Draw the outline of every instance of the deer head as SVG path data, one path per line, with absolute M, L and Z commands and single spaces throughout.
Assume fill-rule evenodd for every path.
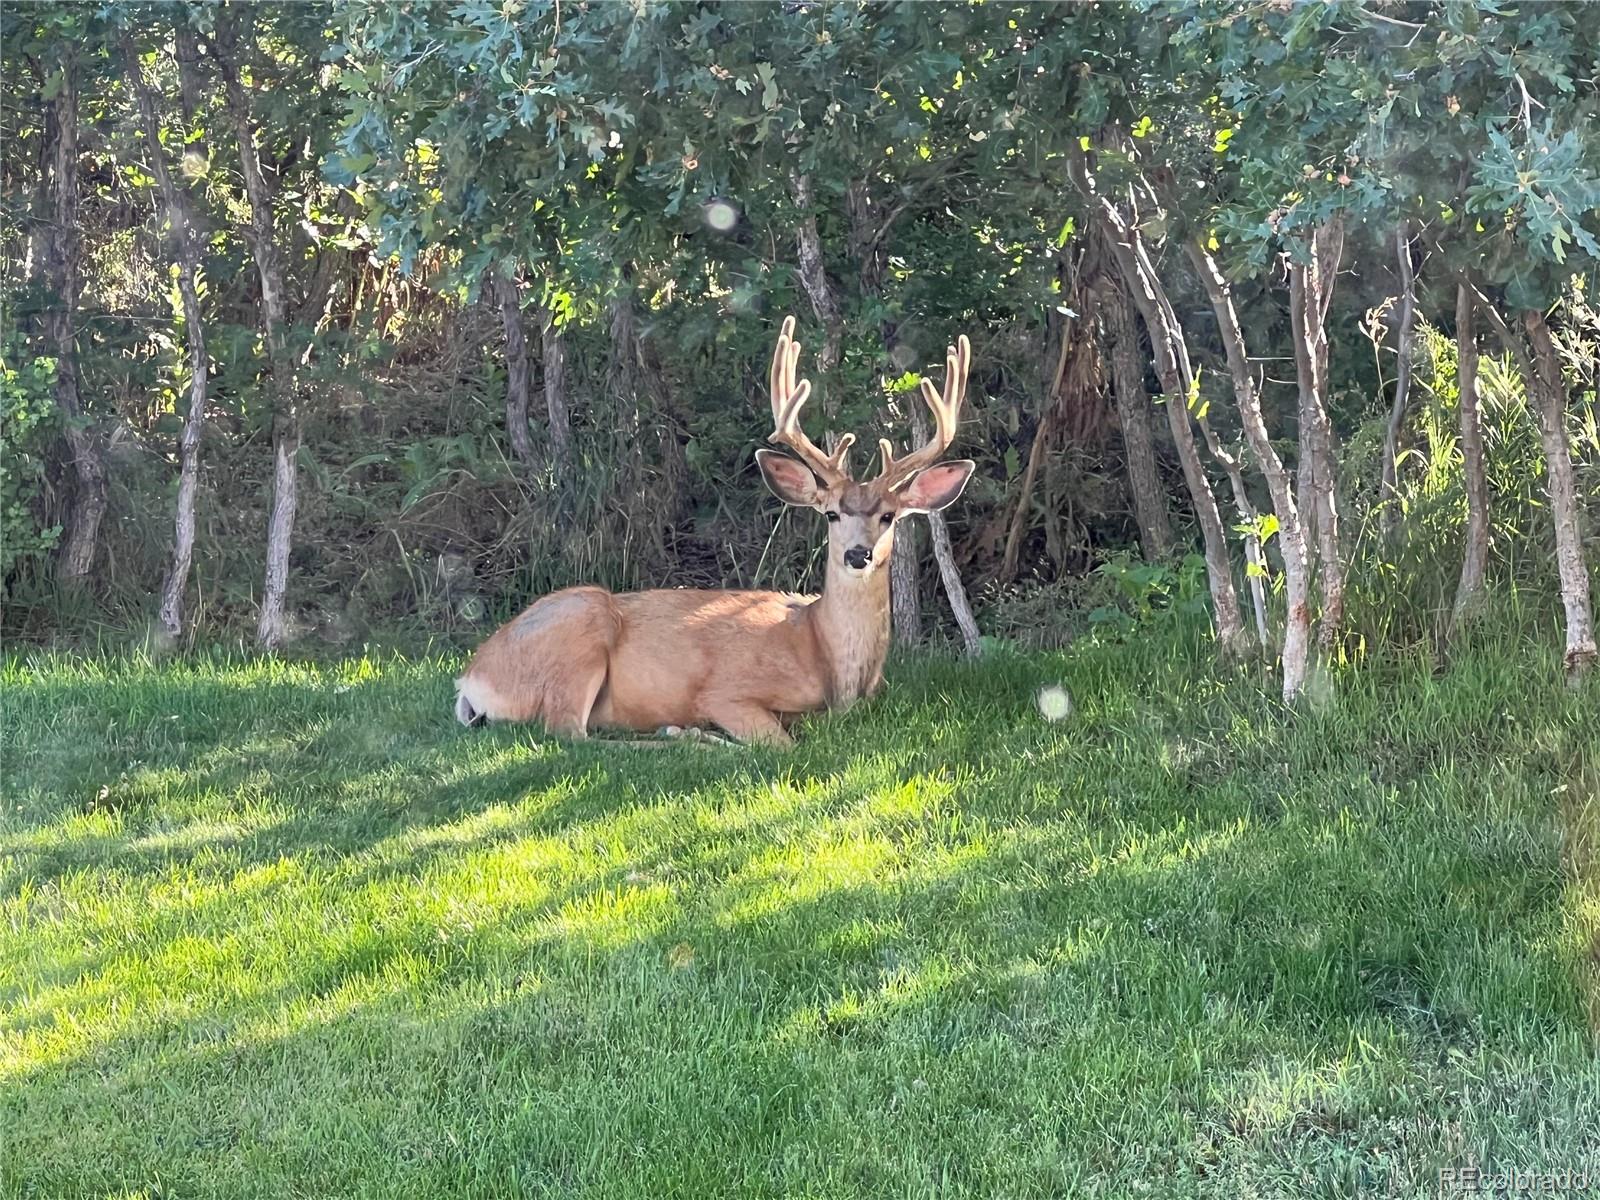
M 774 430 L 768 440 L 793 450 L 799 460 L 764 448 L 755 453 L 766 484 L 786 504 L 822 511 L 829 523 L 829 578 L 867 577 L 886 568 L 892 553 L 895 525 L 903 516 L 943 509 L 957 499 L 975 468 L 973 460 L 937 461 L 954 439 L 965 391 L 971 348 L 964 334 L 948 349 L 943 393 L 926 379 L 921 382 L 922 395 L 934 416 L 934 434 L 925 445 L 897 460 L 888 439 L 879 439 L 883 468 L 871 481 L 854 481 L 847 459 L 856 437 L 848 432 L 839 437 L 830 455 L 814 444 L 801 428 L 800 414 L 810 395 L 810 381 L 795 378 L 801 346 L 793 338 L 795 323 L 793 316 L 785 318 L 772 360 L 769 378 Z

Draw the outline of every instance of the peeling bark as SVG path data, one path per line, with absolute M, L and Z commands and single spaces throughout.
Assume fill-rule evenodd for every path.
M 85 417 L 80 390 L 74 321 L 78 310 L 81 257 L 81 238 L 78 214 L 78 101 L 75 54 L 71 50 L 62 65 L 60 90 L 51 103 L 51 118 L 46 124 L 50 142 L 49 198 L 53 210 L 42 257 L 48 286 L 55 296 L 44 316 L 45 331 L 57 358 L 55 394 L 64 419 L 65 436 L 72 463 L 74 488 L 64 541 L 57 564 L 58 579 L 70 586 L 80 586 L 92 570 L 98 546 L 98 531 L 107 508 L 107 480 L 99 445 Z
M 1521 317 L 1532 352 L 1526 377 L 1546 458 L 1547 483 L 1554 525 L 1556 556 L 1566 627 L 1564 665 L 1569 682 L 1579 683 L 1600 657 L 1594 630 L 1589 576 L 1583 548 L 1582 507 L 1578 496 L 1566 425 L 1567 395 L 1554 343 L 1542 312 L 1528 309 Z
M 137 49 L 126 34 L 120 42 L 125 76 L 135 99 L 175 253 L 191 371 L 188 414 L 179 441 L 180 472 L 175 515 L 172 557 L 162 589 L 159 618 L 164 633 L 171 638 L 180 637 L 184 629 L 184 602 L 193 556 L 201 439 L 205 418 L 208 360 L 204 338 L 204 323 L 196 286 L 200 255 L 192 233 L 185 199 L 175 183 L 157 134 L 160 127 L 154 94 L 142 75 Z
M 230 9 L 220 13 L 213 50 L 223 81 L 228 112 L 234 127 L 250 214 L 249 240 L 260 283 L 262 318 L 273 412 L 274 485 L 267 533 L 265 577 L 257 630 L 257 641 L 267 650 L 280 648 L 289 635 L 286 610 L 289 566 L 298 496 L 297 459 L 302 436 L 297 381 L 286 347 L 287 305 L 283 274 L 275 239 L 272 191 L 262 171 L 250 98 L 239 75 L 237 13 Z M 188 39 L 192 52 L 194 39 L 191 31 Z
M 1175 342 L 1182 344 L 1182 330 L 1169 324 L 1167 313 L 1156 298 L 1165 296 L 1159 281 L 1148 268 L 1148 256 L 1142 254 L 1142 236 L 1115 204 L 1098 191 L 1082 150 L 1074 150 L 1069 167 L 1073 181 L 1088 206 L 1090 218 L 1105 238 L 1125 284 L 1149 332 L 1158 373 L 1166 398 L 1168 421 L 1203 538 L 1205 560 L 1215 616 L 1217 637 L 1225 654 L 1239 653 L 1249 636 L 1244 627 L 1228 554 L 1226 533 L 1210 483 L 1201 464 L 1187 408 L 1187 389 L 1183 386 Z
M 1342 244 L 1342 226 L 1336 218 L 1317 231 L 1309 241 L 1307 261 L 1289 263 L 1291 323 L 1299 389 L 1300 452 L 1298 504 L 1310 524 L 1321 591 L 1322 616 L 1318 637 L 1319 649 L 1331 654 L 1342 635 L 1344 599 L 1344 567 L 1340 545 L 1337 486 L 1330 419 L 1326 410 L 1328 350 L 1325 321 Z
M 1271 442 L 1250 368 L 1243 332 L 1231 297 L 1231 289 L 1212 256 L 1198 242 L 1188 242 L 1185 247 L 1209 298 L 1219 326 L 1243 431 L 1267 484 L 1279 526 L 1279 545 L 1284 564 L 1285 624 L 1281 650 L 1284 702 L 1293 703 L 1303 691 L 1308 669 L 1312 624 L 1310 601 L 1310 569 L 1305 532 L 1288 471 Z
M 1453 619 L 1458 622 L 1469 616 L 1481 597 L 1487 571 L 1490 532 L 1488 491 L 1483 430 L 1477 383 L 1478 352 L 1476 332 L 1476 301 L 1471 289 L 1464 283 L 1457 285 L 1456 318 L 1456 336 L 1458 347 L 1458 385 L 1464 486 L 1468 510 L 1462 570 L 1453 607 Z

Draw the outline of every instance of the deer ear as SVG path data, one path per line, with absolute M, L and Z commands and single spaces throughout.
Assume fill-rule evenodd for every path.
M 821 493 L 816 478 L 808 467 L 796 460 L 773 450 L 759 449 L 755 452 L 758 465 L 769 489 L 785 503 L 800 507 L 813 507 L 820 503 Z
M 953 460 L 929 467 L 916 474 L 899 493 L 902 513 L 925 513 L 944 509 L 958 498 L 975 468 L 974 460 Z

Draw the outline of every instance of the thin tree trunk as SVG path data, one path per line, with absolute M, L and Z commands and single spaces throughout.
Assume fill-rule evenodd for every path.
M 1566 622 L 1565 670 L 1570 683 L 1579 683 L 1599 658 L 1593 622 L 1589 577 L 1583 548 L 1582 507 L 1578 497 L 1565 419 L 1567 404 L 1566 389 L 1553 340 L 1541 310 L 1528 310 L 1521 314 L 1532 352 L 1527 380 L 1538 422 L 1546 460 L 1547 482 L 1555 531 L 1556 558 Z
M 840 361 L 842 351 L 843 323 L 837 295 L 826 270 L 825 259 L 816 220 L 813 190 L 809 174 L 797 173 L 791 176 L 791 194 L 800 214 L 796 232 L 797 260 L 801 285 L 823 330 L 823 344 L 816 355 L 817 370 L 826 385 Z M 831 420 L 839 408 L 830 388 L 824 388 L 824 415 Z
M 902 522 L 896 532 L 896 549 L 890 563 L 892 628 L 895 644 L 905 646 L 919 645 L 923 636 L 920 603 L 919 565 L 921 548 L 918 528 L 914 522 Z
M 239 75 L 240 38 L 234 10 L 226 9 L 218 13 L 218 29 L 212 47 L 223 80 L 228 111 L 234 127 L 250 214 L 249 239 L 260 282 L 262 315 L 273 409 L 274 492 L 268 522 L 264 586 L 257 630 L 258 642 L 268 650 L 280 648 L 288 636 L 287 589 L 298 495 L 297 460 L 301 437 L 296 371 L 286 348 L 287 300 L 275 236 L 272 192 L 262 171 L 250 98 Z
M 825 269 L 821 244 L 818 237 L 809 176 L 797 175 L 791 178 L 794 199 L 805 215 L 796 237 L 802 284 L 825 331 L 823 349 L 817 360 L 831 369 L 839 363 L 842 345 L 842 315 L 835 288 Z M 897 544 L 890 566 L 892 632 L 897 645 L 910 646 L 922 643 L 924 633 L 921 609 L 921 538 L 914 524 L 901 524 L 897 533 Z M 859 179 L 849 186 L 845 202 L 851 252 L 858 267 L 859 294 L 866 299 L 881 300 L 888 228 L 871 225 L 875 218 L 868 182 Z M 892 365 L 898 343 L 898 329 L 894 322 L 885 319 L 878 329 L 885 355 Z M 824 396 L 824 410 L 831 421 L 838 408 L 831 389 Z M 888 412 L 880 409 L 880 419 L 887 420 Z M 918 414 L 911 412 L 914 428 Z
M 1198 403 L 1198 394 L 1185 349 L 1180 358 L 1180 376 L 1185 380 L 1186 394 L 1195 396 L 1194 416 L 1210 453 L 1224 470 L 1242 529 L 1248 581 L 1258 644 L 1264 649 L 1271 645 L 1266 611 L 1265 582 L 1265 565 L 1258 533 L 1258 515 L 1248 493 L 1239 460 L 1222 445 L 1204 413 L 1204 405 Z M 1175 314 L 1169 314 L 1170 319 L 1175 322 Z
M 1114 392 L 1123 439 L 1130 489 L 1144 557 L 1149 560 L 1164 560 L 1172 553 L 1173 539 L 1166 494 L 1157 474 L 1149 416 L 1151 404 L 1146 388 L 1132 304 L 1125 288 L 1114 283 L 1103 309 L 1107 336 L 1109 342 Z
M 1147 327 L 1166 400 L 1168 420 L 1202 535 L 1218 640 L 1226 654 L 1239 653 L 1247 638 L 1229 559 L 1226 532 L 1212 490 L 1201 463 L 1188 415 L 1187 391 L 1180 376 L 1178 356 L 1173 341 L 1182 342 L 1182 328 L 1172 328 L 1157 297 L 1164 295 L 1160 282 L 1145 266 L 1149 256 L 1141 254 L 1142 236 L 1115 204 L 1099 193 L 1082 150 L 1075 149 L 1069 165 L 1073 181 L 1088 205 L 1090 216 L 1105 237 L 1124 282 Z
M 1326 406 L 1328 347 L 1325 322 L 1343 229 L 1335 219 L 1311 237 L 1309 262 L 1290 262 L 1290 310 L 1299 389 L 1300 437 L 1299 505 L 1302 512 L 1311 512 L 1322 601 L 1322 617 L 1318 640 L 1320 650 L 1332 653 L 1342 635 L 1344 600 L 1344 569 L 1339 540 L 1337 492 L 1331 425 Z
M 1537 421 L 1546 460 L 1547 482 L 1555 531 L 1557 566 L 1566 620 L 1565 668 L 1569 682 L 1579 683 L 1600 655 L 1595 640 L 1587 569 L 1582 546 L 1581 514 L 1565 424 L 1566 394 L 1555 349 L 1542 312 L 1533 309 L 1522 313 L 1527 339 L 1512 328 L 1474 286 L 1475 310 L 1486 317 L 1519 369 Z M 1471 283 L 1463 274 L 1461 284 Z
M 1480 599 L 1487 571 L 1490 532 L 1489 503 L 1484 444 L 1484 436 L 1477 384 L 1478 352 L 1476 333 L 1476 302 L 1472 291 L 1464 282 L 1457 285 L 1456 322 L 1461 440 L 1464 483 L 1468 510 L 1463 563 L 1453 610 L 1453 619 L 1459 622 L 1470 615 Z
M 189 410 L 179 442 L 180 468 L 171 563 L 163 585 L 159 616 L 162 629 L 169 638 L 181 637 L 184 627 L 184 602 L 193 556 L 201 438 L 205 417 L 208 360 L 204 340 L 204 324 L 196 287 L 200 259 L 183 197 L 173 180 L 158 134 L 160 127 L 154 94 L 142 76 L 138 53 L 130 37 L 120 39 L 126 77 L 135 99 L 178 263 L 178 282 L 184 314 L 191 372 Z
M 176 14 L 176 26 L 173 45 L 173 55 L 178 67 L 179 94 L 186 132 L 193 132 L 199 124 L 198 120 L 203 102 L 203 87 L 200 63 L 199 39 L 196 31 L 188 22 L 186 13 L 180 12 Z M 191 142 L 185 141 L 180 153 L 197 155 L 203 159 L 210 159 L 204 134 Z M 219 11 L 218 38 L 226 37 L 227 20 Z
M 1020 544 L 1027 528 L 1035 482 L 1054 435 L 1060 401 L 1060 394 L 1071 348 L 1073 317 L 1067 317 L 1062 320 L 1054 366 L 1043 385 L 1044 397 L 1041 412 L 1029 449 L 1028 458 L 1020 483 L 1019 492 L 1009 525 L 1003 553 L 1000 579 L 1007 582 L 1013 581 L 1019 568 Z
M 627 473 L 633 486 L 643 487 L 643 449 L 640 438 L 643 391 L 640 385 L 640 355 L 631 276 L 625 271 L 608 303 L 610 342 L 607 375 L 607 390 L 616 405 L 616 441 L 613 453 L 617 464 L 627 463 Z
M 1386 428 L 1381 467 L 1380 501 L 1382 505 L 1382 525 L 1385 532 L 1392 532 L 1398 521 L 1399 503 L 1397 464 L 1400 437 L 1406 413 L 1412 370 L 1415 316 L 1415 278 L 1411 254 L 1409 222 L 1402 222 L 1395 239 L 1402 288 L 1397 337 L 1397 363 L 1393 402 Z
M 927 514 L 934 555 L 946 595 L 963 640 L 966 654 L 970 657 L 978 657 L 981 652 L 980 634 L 954 556 L 953 547 L 943 512 L 935 510 Z M 919 411 L 914 414 L 912 423 L 915 445 L 925 444 L 930 434 L 923 414 Z
M 1000 578 L 1007 582 L 1014 580 L 1019 569 L 1020 547 L 1023 535 L 1028 525 L 1027 518 L 1037 475 L 1052 440 L 1057 411 L 1056 399 L 1053 395 L 1048 397 L 1031 442 L 1027 461 L 1020 483 L 1019 493 L 1008 531 L 1003 555 Z
M 1166 330 L 1185 404 L 1190 408 L 1210 453 L 1224 470 L 1242 530 L 1248 581 L 1258 644 L 1263 650 L 1270 645 L 1265 596 L 1265 566 L 1257 526 L 1257 514 L 1244 482 L 1242 469 L 1236 458 L 1224 448 L 1210 425 L 1204 404 L 1200 403 L 1197 380 L 1188 352 L 1186 337 L 1165 289 L 1158 284 L 1152 289 L 1154 302 Z M 1154 281 L 1159 277 L 1141 237 L 1137 238 L 1130 247 L 1145 278 Z
M 611 459 L 616 473 L 616 492 L 625 497 L 628 509 L 637 516 L 626 524 L 630 533 L 637 526 L 648 531 L 651 544 L 664 561 L 667 553 L 667 532 L 674 518 L 675 496 L 665 485 L 666 479 L 653 475 L 647 462 L 645 428 L 655 394 L 645 381 L 652 378 L 646 371 L 638 324 L 631 264 L 624 264 L 608 302 L 610 335 L 607 390 L 615 406 L 615 441 Z M 666 425 L 665 419 L 652 422 L 659 430 Z
M 891 600 L 892 628 L 896 644 L 907 646 L 919 644 L 923 638 L 923 626 L 921 616 L 921 541 L 915 524 L 902 523 L 898 529 L 896 551 L 891 561 Z M 893 328 L 886 326 L 884 332 L 886 353 L 893 355 L 895 336 Z M 914 436 L 920 427 L 920 413 L 914 409 L 911 414 Z
M 507 383 L 505 419 L 508 442 L 517 468 L 525 474 L 533 464 L 534 454 L 529 425 L 529 416 L 533 383 L 533 365 L 528 349 L 525 323 L 519 302 L 517 281 L 494 272 L 492 276 L 493 300 L 498 310 L 505 340 Z
M 1283 674 L 1283 699 L 1292 704 L 1303 691 L 1307 674 L 1311 641 L 1310 570 L 1305 532 L 1289 474 L 1270 439 L 1249 365 L 1243 333 L 1232 299 L 1229 285 L 1211 255 L 1197 242 L 1186 242 L 1186 250 L 1207 293 L 1219 326 L 1244 434 L 1266 480 L 1279 526 L 1279 544 L 1284 566 L 1286 613 L 1281 655 Z
M 556 469 L 558 491 L 566 495 L 575 483 L 573 477 L 573 452 L 568 398 L 564 332 L 557 326 L 554 311 L 546 306 L 541 321 L 541 352 L 544 391 L 553 457 Z
M 50 184 L 52 210 L 43 256 L 48 286 L 56 297 L 45 313 L 44 327 L 57 359 L 55 394 L 64 419 L 65 434 L 74 474 L 74 491 L 67 524 L 66 537 L 57 565 L 58 578 L 70 586 L 81 585 L 92 569 L 98 545 L 98 530 L 107 508 L 107 487 L 105 469 L 98 443 L 85 420 L 80 392 L 74 324 L 78 308 L 81 242 L 78 215 L 78 106 L 75 53 L 69 49 L 61 68 L 61 86 L 52 103 L 52 119 L 46 123 L 52 134 Z

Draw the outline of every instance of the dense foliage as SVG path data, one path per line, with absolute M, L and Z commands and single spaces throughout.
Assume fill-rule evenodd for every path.
M 762 366 L 782 314 L 797 312 L 829 428 L 911 439 L 917 380 L 959 330 L 972 336 L 977 367 L 960 443 L 981 471 L 951 518 L 950 555 L 990 635 L 1060 637 L 1207 610 L 1225 650 L 1265 643 L 1292 699 L 1310 658 L 1447 637 L 1482 593 L 1517 588 L 1560 599 L 1571 673 L 1595 659 L 1587 566 L 1600 478 L 1595 392 L 1600 206 L 1596 23 L 1578 5 L 1428 0 L 1100 5 L 859 3 L 332 3 L 43 4 L 5 12 L 6 629 L 27 636 L 153 619 L 168 637 L 253 625 L 268 646 L 311 635 L 339 642 L 403 620 L 468 633 L 539 591 L 569 583 L 815 586 L 816 529 L 766 500 L 750 460 L 767 431 Z M 931 571 L 919 571 L 901 636 L 944 607 Z

